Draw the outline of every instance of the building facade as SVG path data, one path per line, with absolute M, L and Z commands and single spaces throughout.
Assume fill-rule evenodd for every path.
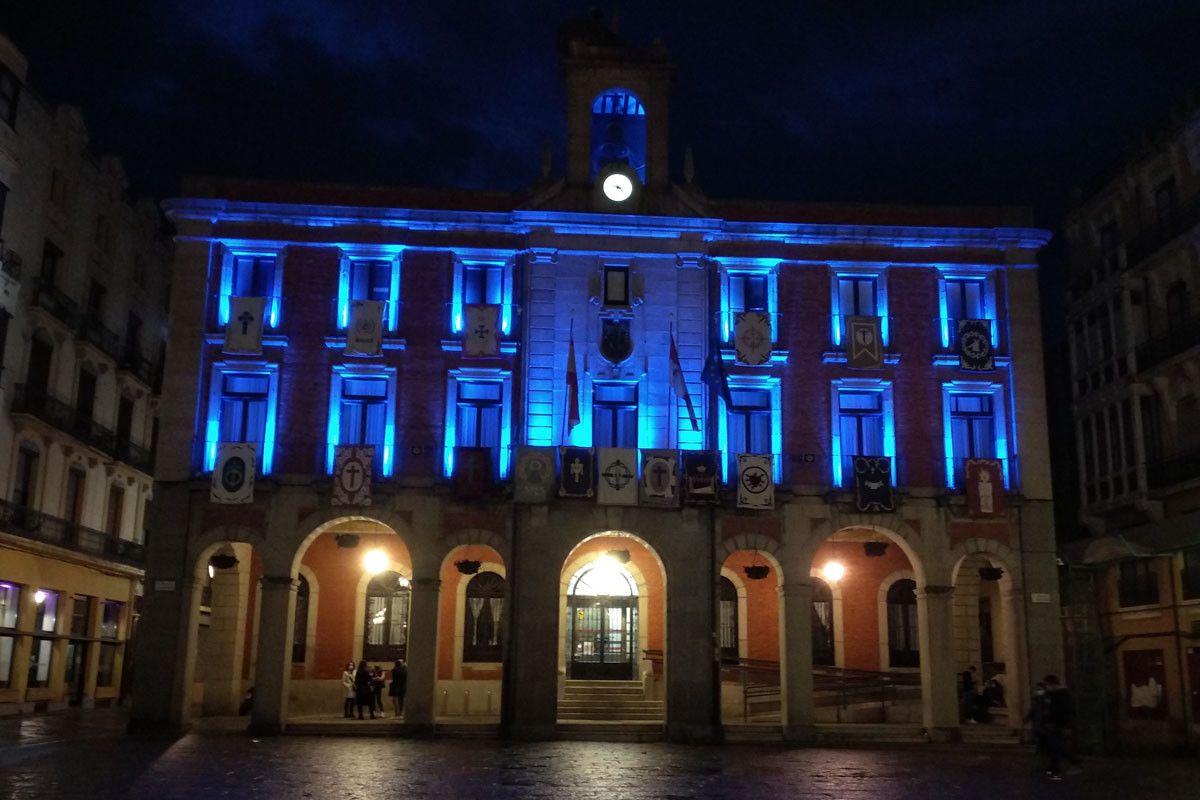
M 195 180 L 166 209 L 179 231 L 144 621 L 133 724 L 179 726 L 196 713 L 231 713 L 253 685 L 252 726 L 269 732 L 340 712 L 346 662 L 408 660 L 405 724 L 424 730 L 442 721 L 492 720 L 514 737 L 547 737 L 580 719 L 656 726 L 674 740 L 714 740 L 729 723 L 763 722 L 787 737 L 810 738 L 818 721 L 913 721 L 941 740 L 959 735 L 958 673 L 972 665 L 1003 680 L 1018 725 L 1029 676 L 1062 668 L 1036 280 L 1036 253 L 1049 237 L 1018 211 L 722 202 L 699 191 L 689 157 L 679 184 L 667 175 L 668 96 L 673 69 L 661 45 L 639 49 L 589 25 L 564 28 L 561 59 L 568 90 L 567 172 L 518 195 Z M 958 320 L 972 321 L 984 359 L 963 370 Z M 228 473 L 230 445 L 253 445 L 253 497 L 242 472 Z M 357 344 L 367 309 L 382 336 L 364 355 Z M 369 505 L 349 461 L 369 451 Z M 995 467 L 984 478 L 967 467 L 978 459 Z M 967 478 L 987 486 L 968 503 Z M 842 702 L 854 680 L 864 702 Z
M 0 714 L 117 702 L 121 695 L 144 566 L 144 512 L 151 494 L 158 363 L 164 340 L 169 240 L 162 235 L 162 220 L 153 202 L 126 203 L 124 173 L 116 159 L 96 157 L 88 148 L 86 128 L 77 109 L 47 105 L 24 85 L 26 61 L 9 41 L 0 36 L 0 299 L 0 408 L 0 704 Z
M 1196 742 L 1200 729 L 1200 435 L 1192 421 L 1200 400 L 1200 262 L 1195 236 L 1200 215 L 1200 114 L 1193 112 L 1179 117 L 1132 151 L 1116 175 L 1075 209 L 1065 226 L 1071 251 L 1072 281 L 1068 307 L 1074 415 L 1080 473 L 1081 522 L 1091 536 L 1071 547 L 1069 559 L 1078 569 L 1069 618 L 1076 672 L 1090 676 L 1097 708 L 1106 708 L 1105 717 L 1092 720 L 1096 738 L 1118 736 L 1126 745 L 1165 747 Z

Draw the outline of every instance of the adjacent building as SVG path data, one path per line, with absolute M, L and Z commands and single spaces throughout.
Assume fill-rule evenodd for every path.
M 1095 701 L 1088 707 L 1105 712 L 1089 720 L 1095 738 L 1119 736 L 1126 745 L 1164 747 L 1196 742 L 1200 726 L 1200 429 L 1195 422 L 1200 406 L 1200 269 L 1197 232 L 1200 221 L 1200 113 L 1191 111 L 1144 138 L 1105 185 L 1077 206 L 1066 222 L 1072 278 L 1068 307 L 1075 432 L 1078 452 L 1081 523 L 1090 536 L 1066 549 L 1074 575 L 1067 619 L 1074 673 Z
M 126 181 L 119 161 L 89 151 L 87 132 L 77 109 L 47 105 L 25 85 L 26 62 L 15 46 L 0 37 L 0 410 L 0 715 L 118 701 L 129 670 L 128 642 L 133 631 L 144 568 L 145 510 L 151 496 L 160 362 L 165 335 L 165 308 L 169 246 L 158 211 L 150 201 L 132 205 L 125 200 Z
M 1019 725 L 1031 678 L 1063 668 L 1037 287 L 1037 253 L 1049 238 L 1021 209 L 924 208 L 717 201 L 699 190 L 689 155 L 678 183 L 668 173 L 668 96 L 674 70 L 664 46 L 634 47 L 594 23 L 564 26 L 560 46 L 568 97 L 565 175 L 544 174 L 528 192 L 511 194 L 194 179 L 165 208 L 177 231 L 168 352 L 133 725 L 179 727 L 197 713 L 235 713 L 253 686 L 252 726 L 271 732 L 341 713 L 346 662 L 408 663 L 405 725 L 424 730 L 445 722 L 487 722 L 519 737 L 551 737 L 582 721 L 607 720 L 683 740 L 715 740 L 734 723 L 762 723 L 781 737 L 813 738 L 819 722 L 908 721 L 938 740 L 960 735 L 959 673 L 971 667 L 1006 684 L 1007 725 Z

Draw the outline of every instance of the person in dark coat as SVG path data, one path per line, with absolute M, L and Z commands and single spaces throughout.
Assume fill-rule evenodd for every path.
M 366 661 L 362 660 L 358 665 L 355 675 L 355 697 L 359 720 L 363 719 L 363 709 L 365 705 L 369 710 L 371 719 L 375 719 L 373 703 L 373 695 L 372 676 Z
M 395 715 L 398 719 L 403 712 L 406 689 L 407 671 L 403 660 L 397 659 L 392 670 L 391 682 L 389 692 L 393 705 Z
M 385 685 L 385 679 L 383 667 L 376 666 L 371 670 L 372 680 L 372 695 L 373 709 L 378 711 L 381 717 L 384 716 L 384 708 L 382 699 L 382 695 Z
M 1069 691 L 1061 685 L 1056 675 L 1047 675 L 1044 680 L 1046 688 L 1044 731 L 1045 731 L 1045 753 L 1048 763 L 1047 773 L 1052 780 L 1061 780 L 1061 767 L 1066 748 L 1067 735 L 1073 726 L 1074 704 Z

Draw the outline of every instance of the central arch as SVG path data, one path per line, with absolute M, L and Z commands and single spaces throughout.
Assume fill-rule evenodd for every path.
M 568 582 L 565 644 L 566 658 L 566 674 L 569 679 L 588 680 L 604 679 L 633 680 L 635 676 L 639 639 L 638 588 L 635 579 L 617 558 L 606 553 L 578 568 Z

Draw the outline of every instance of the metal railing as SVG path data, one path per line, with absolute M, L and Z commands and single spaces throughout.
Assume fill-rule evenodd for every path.
M 1159 489 L 1200 477 L 1200 449 L 1173 455 L 1149 461 L 1146 466 L 1148 486 L 1152 489 Z
M 1160 248 L 1200 222 L 1200 192 L 1178 204 L 1168 218 L 1149 226 L 1126 245 L 1127 264 L 1136 265 L 1152 255 Z
M 120 354 L 119 369 L 129 373 L 136 377 L 149 388 L 156 389 L 159 385 L 159 372 L 154 363 L 145 357 L 137 349 L 127 348 Z
M 813 670 L 814 692 L 814 705 L 838 708 L 838 721 L 842 721 L 842 711 L 852 706 L 860 706 L 878 703 L 880 712 L 880 720 L 886 722 L 888 707 L 914 695 L 913 689 L 920 687 L 920 674 L 916 672 L 885 672 L 845 669 L 833 667 L 820 667 Z
M 118 360 L 122 357 L 121 341 L 119 335 L 102 324 L 96 315 L 90 314 L 84 314 L 81 319 L 78 331 L 79 338 L 95 346 L 114 360 Z
M 113 534 L 93 529 L 0 499 L 0 529 L 10 534 L 96 556 L 136 567 L 143 567 L 145 562 L 145 552 L 142 544 L 121 538 Z
M 79 315 L 77 304 L 63 292 L 51 284 L 39 279 L 36 286 L 33 301 L 34 305 L 45 310 L 73 330 L 78 329 Z
M 1196 315 L 1174 326 L 1165 332 L 1136 346 L 1137 369 L 1140 371 L 1148 369 L 1173 356 L 1200 345 L 1200 315 Z
M 24 384 L 15 384 L 12 414 L 28 414 L 56 428 L 90 446 L 149 475 L 153 475 L 154 459 L 151 451 L 125 438 L 119 437 L 116 433 L 77 411 L 74 407 L 41 390 L 33 389 Z

